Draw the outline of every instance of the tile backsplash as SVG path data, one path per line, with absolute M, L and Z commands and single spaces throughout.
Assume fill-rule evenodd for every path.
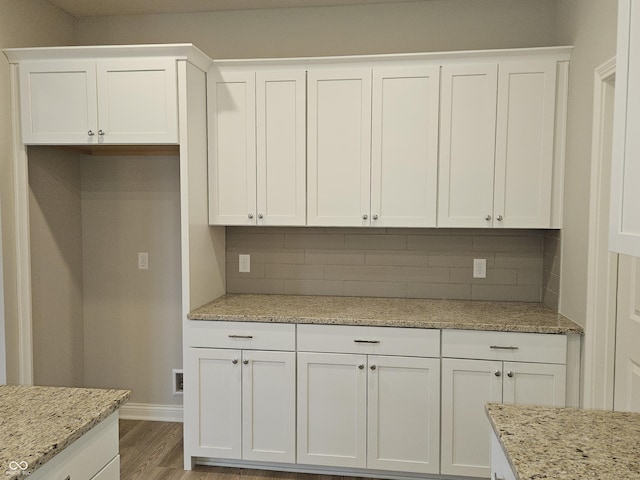
M 557 293 L 559 242 L 556 231 L 530 230 L 327 228 L 227 227 L 227 292 L 232 293 L 367 296 L 520 301 L 542 302 L 557 309 Z M 474 257 L 487 259 L 486 279 L 472 279 Z M 238 254 L 249 254 L 251 258 L 251 272 L 239 273 Z M 546 264 L 556 268 L 547 275 Z

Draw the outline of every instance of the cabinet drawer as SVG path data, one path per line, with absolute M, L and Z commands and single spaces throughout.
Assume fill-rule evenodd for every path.
M 294 324 L 271 324 L 255 322 L 228 322 L 206 321 L 191 321 L 185 332 L 188 347 L 246 349 L 275 350 L 295 350 L 295 334 L 296 328 Z
M 74 442 L 68 447 L 28 477 L 30 480 L 77 479 L 91 479 L 116 457 L 119 449 L 118 428 L 118 414 L 117 411 Z
M 405 328 L 325 325 L 298 325 L 297 336 L 298 351 L 390 355 L 430 357 L 438 357 L 440 353 L 440 330 Z
M 94 477 L 90 480 L 120 480 L 120 456 L 118 455 L 106 466 Z
M 442 330 L 442 357 L 459 358 L 516 361 L 566 364 L 567 339 L 566 335 L 502 332 L 475 331 L 465 330 Z

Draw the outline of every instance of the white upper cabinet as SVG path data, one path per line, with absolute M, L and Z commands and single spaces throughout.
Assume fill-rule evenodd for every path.
M 437 193 L 439 66 L 417 66 L 377 68 L 373 70 L 372 156 L 371 165 L 371 225 L 383 227 L 436 227 Z
M 443 66 L 442 71 L 440 146 L 438 226 L 447 227 L 483 227 L 491 224 L 491 217 L 493 213 L 493 193 L 497 84 L 497 65 L 493 64 L 481 65 L 461 65 Z
M 496 134 L 495 180 L 493 217 L 494 225 L 509 228 L 550 228 L 551 210 L 556 92 L 556 61 L 527 62 L 503 63 L 499 64 L 498 95 L 498 108 Z
M 640 128 L 640 5 L 630 0 L 620 0 L 619 4 L 617 53 L 616 62 L 616 78 L 612 170 L 611 205 L 609 250 L 631 256 L 640 257 L 640 169 L 640 137 L 637 133 Z
M 208 77 L 209 179 L 209 220 L 211 224 L 236 225 L 256 225 L 256 181 L 255 72 L 214 72 L 210 71 Z
M 315 69 L 308 72 L 308 125 L 307 148 L 308 174 L 307 221 L 308 225 L 335 226 L 358 226 L 369 225 L 370 208 L 371 126 L 371 69 L 342 68 L 333 70 Z
M 128 58 L 124 59 L 88 59 L 37 60 L 21 62 L 19 68 L 22 129 L 22 141 L 26 144 L 178 144 L 177 91 L 176 62 L 174 58 Z
M 306 79 L 304 70 L 247 71 L 232 71 L 217 69 L 209 72 L 209 147 L 210 223 L 224 225 L 305 225 L 306 175 L 305 149 Z
M 438 227 L 454 227 L 551 228 L 556 102 L 556 60 L 534 61 L 519 60 L 491 64 L 443 66 L 442 73 L 440 156 Z

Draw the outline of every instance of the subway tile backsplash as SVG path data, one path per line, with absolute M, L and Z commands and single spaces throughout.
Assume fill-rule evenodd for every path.
M 559 231 L 528 230 L 448 229 L 420 229 L 227 227 L 227 292 L 232 293 L 368 296 L 521 301 L 542 302 L 557 310 L 557 286 L 559 282 Z M 484 258 L 487 262 L 487 279 L 473 279 L 473 258 Z M 251 272 L 238 273 L 238 254 L 251 254 Z

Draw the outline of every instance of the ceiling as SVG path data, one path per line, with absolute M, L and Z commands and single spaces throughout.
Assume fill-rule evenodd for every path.
M 75 17 L 107 15 L 125 15 L 167 13 L 180 13 L 210 11 L 300 7 L 347 5 L 352 5 L 378 3 L 400 3 L 408 0 L 98 0 L 48 0 L 52 3 Z

